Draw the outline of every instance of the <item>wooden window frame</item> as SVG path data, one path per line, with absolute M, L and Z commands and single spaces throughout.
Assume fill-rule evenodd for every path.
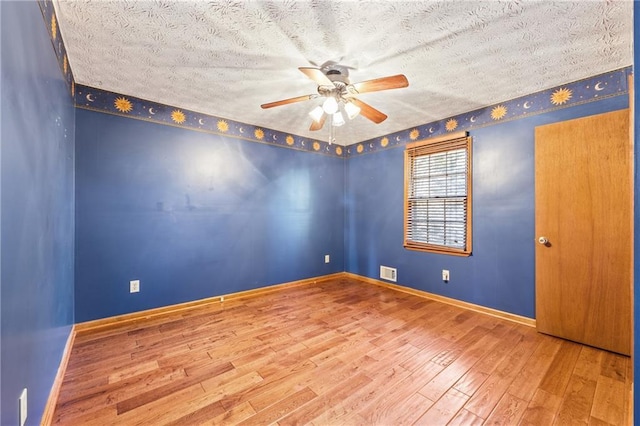
M 467 132 L 459 132 L 441 137 L 428 139 L 407 144 L 405 149 L 404 170 L 404 232 L 403 239 L 405 249 L 460 256 L 470 256 L 472 251 L 472 141 Z M 467 154 L 466 187 L 466 214 L 465 221 L 466 229 L 465 248 L 459 248 L 410 240 L 408 236 L 408 231 L 411 225 L 409 196 L 412 182 L 412 159 L 422 155 L 427 155 L 454 150 L 465 147 Z

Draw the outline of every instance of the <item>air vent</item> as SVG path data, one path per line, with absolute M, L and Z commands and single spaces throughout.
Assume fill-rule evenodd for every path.
M 380 278 L 394 282 L 396 282 L 397 278 L 397 270 L 394 268 L 389 267 L 385 266 L 380 266 Z

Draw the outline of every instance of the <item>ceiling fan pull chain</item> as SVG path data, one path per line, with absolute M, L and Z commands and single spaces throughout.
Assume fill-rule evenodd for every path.
M 331 117 L 331 121 L 330 130 L 329 145 L 331 145 L 335 140 L 334 133 L 335 129 L 334 131 L 333 119 L 334 121 L 333 114 Z

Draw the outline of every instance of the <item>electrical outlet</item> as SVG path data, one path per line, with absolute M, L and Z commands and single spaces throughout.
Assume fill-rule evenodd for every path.
M 28 412 L 27 392 L 27 388 L 24 388 L 19 398 L 19 422 L 20 426 L 24 426 L 25 425 Z
M 448 282 L 450 279 L 450 275 L 449 270 L 444 270 L 443 268 L 442 273 L 442 280 L 446 282 Z
M 130 283 L 130 293 L 136 293 L 140 291 L 140 280 L 131 280 Z
M 325 256 L 325 263 L 330 263 L 330 255 L 328 254 L 326 255 Z

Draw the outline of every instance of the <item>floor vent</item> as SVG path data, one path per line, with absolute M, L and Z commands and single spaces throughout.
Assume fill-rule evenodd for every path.
M 396 282 L 397 278 L 397 270 L 394 268 L 384 266 L 380 266 L 380 278 L 394 282 Z

